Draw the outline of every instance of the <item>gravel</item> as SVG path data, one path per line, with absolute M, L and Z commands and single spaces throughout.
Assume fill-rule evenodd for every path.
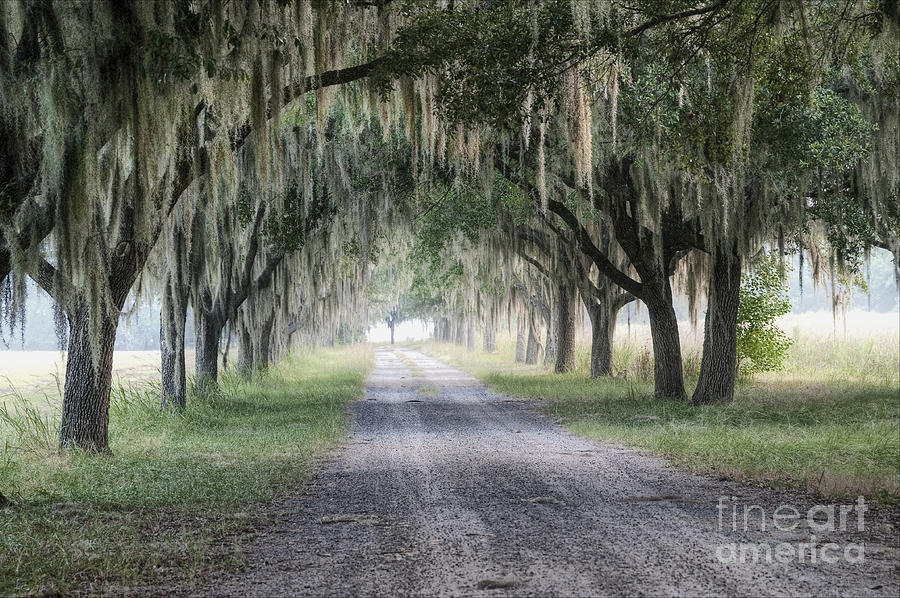
M 771 513 L 784 503 L 804 514 L 815 502 L 808 497 L 781 493 L 682 472 L 645 452 L 576 438 L 536 411 L 534 403 L 495 395 L 474 379 L 416 351 L 383 347 L 376 351 L 376 368 L 367 384 L 366 397 L 352 406 L 352 434 L 346 443 L 303 488 L 288 494 L 270 507 L 270 523 L 243 546 L 248 565 L 239 575 L 214 576 L 202 594 L 240 596 L 306 595 L 337 596 L 596 596 L 723 595 L 900 596 L 900 554 L 895 517 L 869 511 L 865 530 L 857 531 L 856 511 L 849 515 L 848 531 L 818 532 L 804 522 L 791 532 L 772 528 Z M 792 558 L 784 562 L 720 562 L 735 544 L 812 544 L 837 543 L 828 555 L 843 555 L 847 545 L 864 544 L 864 562 L 809 563 Z M 743 530 L 743 506 L 759 505 L 770 516 L 765 531 L 760 530 L 759 509 L 751 513 L 749 529 Z M 732 530 L 732 505 L 737 505 L 738 531 Z M 720 522 L 719 496 L 727 497 Z

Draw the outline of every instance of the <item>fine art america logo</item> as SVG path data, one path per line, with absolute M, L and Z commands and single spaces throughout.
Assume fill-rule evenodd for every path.
M 804 511 L 792 505 L 784 504 L 768 509 L 759 505 L 741 505 L 736 502 L 736 497 L 720 496 L 718 502 L 718 530 L 723 533 L 769 532 L 773 533 L 802 531 L 804 537 L 808 529 L 809 536 L 798 542 L 736 542 L 719 544 L 716 548 L 716 558 L 721 563 L 780 563 L 829 564 L 841 562 L 856 564 L 863 562 L 865 545 L 861 543 L 849 543 L 839 544 L 826 539 L 828 534 L 856 529 L 859 533 L 865 530 L 865 513 L 869 510 L 863 497 L 859 496 L 854 504 L 826 505 L 815 505 Z M 821 540 L 816 534 L 825 536 Z

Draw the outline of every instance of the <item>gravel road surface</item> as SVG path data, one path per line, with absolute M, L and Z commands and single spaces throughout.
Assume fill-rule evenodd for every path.
M 596 443 L 573 436 L 536 411 L 534 403 L 491 394 L 480 382 L 414 350 L 379 348 L 364 400 L 352 405 L 352 433 L 345 447 L 328 460 L 306 487 L 272 504 L 271 523 L 244 547 L 249 566 L 236 576 L 214 578 L 203 591 L 209 595 L 446 596 L 605 596 L 720 595 L 900 596 L 900 555 L 896 520 L 864 512 L 865 531 L 858 531 L 858 509 L 846 512 L 846 531 L 828 531 L 828 510 L 814 510 L 812 527 L 805 519 L 814 502 L 803 496 L 778 493 L 679 471 L 640 451 Z M 784 503 L 781 522 L 782 531 L 773 528 L 772 513 Z M 796 508 L 803 521 L 790 531 L 790 508 Z M 760 511 L 766 511 L 766 530 L 762 532 Z M 748 521 L 745 531 L 744 509 L 753 505 Z

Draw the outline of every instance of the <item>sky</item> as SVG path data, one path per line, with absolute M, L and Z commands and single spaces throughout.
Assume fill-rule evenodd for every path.
M 411 340 L 424 340 L 431 337 L 432 327 L 422 320 L 414 320 L 412 321 L 404 322 L 396 326 L 395 331 L 395 342 L 398 343 Z M 367 333 L 367 341 L 375 343 L 390 343 L 390 331 L 388 326 L 384 322 L 370 327 Z

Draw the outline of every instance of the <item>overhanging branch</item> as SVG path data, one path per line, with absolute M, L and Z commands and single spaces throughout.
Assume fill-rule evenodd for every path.
M 594 263 L 600 271 L 621 288 L 638 297 L 642 296 L 642 285 L 618 269 L 594 243 L 589 233 L 574 214 L 563 203 L 556 200 L 549 200 L 548 206 L 552 212 L 558 215 L 575 234 L 580 248 Z

